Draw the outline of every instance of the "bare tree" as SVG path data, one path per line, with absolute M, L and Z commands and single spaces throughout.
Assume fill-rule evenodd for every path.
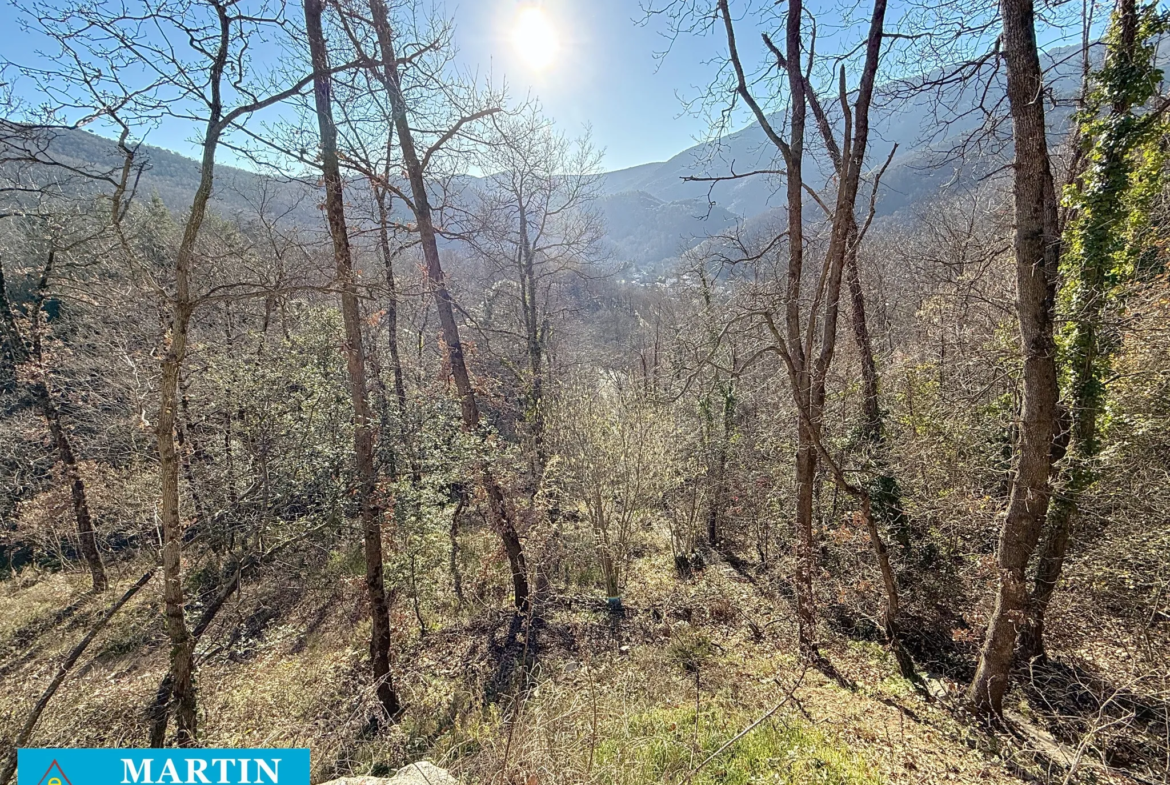
M 771 340 L 770 349 L 782 357 L 797 412 L 796 501 L 795 519 L 797 612 L 801 655 L 812 661 L 821 661 L 817 640 L 813 577 L 815 566 L 813 527 L 814 497 L 828 373 L 835 353 L 842 283 L 846 263 L 864 232 L 857 225 L 856 205 L 868 150 L 869 116 L 882 49 L 886 3 L 876 0 L 872 7 L 857 90 L 847 89 L 845 65 L 840 65 L 838 90 L 842 127 L 840 142 L 834 141 L 829 119 L 809 78 L 815 55 L 805 43 L 804 20 L 807 12 L 801 0 L 789 0 L 784 11 L 784 38 L 779 45 L 765 32 L 762 39 L 787 90 L 787 130 L 766 112 L 740 55 L 734 17 L 727 0 L 718 0 L 707 20 L 721 27 L 727 43 L 733 101 L 745 104 L 782 161 L 783 169 L 690 178 L 711 182 L 744 176 L 781 174 L 784 178 L 787 212 L 786 233 L 782 240 L 787 253 L 786 278 L 778 295 L 779 307 L 763 302 L 754 313 L 766 324 Z M 821 198 L 804 178 L 808 108 L 827 139 L 837 172 L 835 197 L 831 203 Z M 806 194 L 812 195 L 830 223 L 828 246 L 810 298 L 806 290 L 808 244 L 804 209 Z M 669 5 L 678 21 L 694 19 L 690 6 Z M 765 248 L 764 254 L 780 243 L 779 237 Z M 884 547 L 874 542 L 879 554 Z
M 597 245 L 602 233 L 600 218 L 591 206 L 596 193 L 599 156 L 586 137 L 573 142 L 554 130 L 534 107 L 523 107 L 515 114 L 491 116 L 493 135 L 486 140 L 484 168 L 491 172 L 479 194 L 480 214 L 472 216 L 483 230 L 468 232 L 469 239 L 489 266 L 511 283 L 505 290 L 514 295 L 519 315 L 517 332 L 508 328 L 512 325 L 483 325 L 495 335 L 502 333 L 522 345 L 527 367 L 519 380 L 527 389 L 527 414 L 533 464 L 533 493 L 546 465 L 544 396 L 546 385 L 548 345 L 552 328 L 552 290 L 572 273 L 581 272 L 600 255 Z
M 405 377 L 400 343 L 402 294 L 396 263 L 401 262 L 405 252 L 417 243 L 406 225 L 406 216 L 396 213 L 401 192 L 401 160 L 397 153 L 393 109 L 378 77 L 378 69 L 362 68 L 334 79 L 331 97 L 340 120 L 337 124 L 341 168 L 356 173 L 368 187 L 372 201 L 364 211 L 360 201 L 349 214 L 356 219 L 353 234 L 372 235 L 374 247 L 382 262 L 384 287 L 370 286 L 380 305 L 391 374 L 394 412 L 399 440 L 382 439 L 379 446 L 393 476 L 397 477 L 407 465 L 414 485 L 420 480 L 417 450 L 413 445 Z M 391 418 L 385 387 L 375 372 L 376 388 L 381 399 L 382 427 L 389 428 Z M 352 37 L 358 31 L 342 16 L 343 27 Z M 376 361 L 379 353 L 373 352 L 369 359 Z
M 289 31 L 282 9 L 252 8 L 218 0 L 146 0 L 114 9 L 83 4 L 33 8 L 34 23 L 60 47 L 59 70 L 33 74 L 63 112 L 82 112 L 113 124 L 121 133 L 120 147 L 129 154 L 128 140 L 136 126 L 143 133 L 161 116 L 196 123 L 201 129 L 199 179 L 173 260 L 170 283 L 156 279 L 155 270 L 137 260 L 133 244 L 122 225 L 132 193 L 129 187 L 132 158 L 128 155 L 112 199 L 111 219 L 122 240 L 122 248 L 164 306 L 165 324 L 158 353 L 160 372 L 155 430 L 161 490 L 160 508 L 166 627 L 171 643 L 170 679 L 179 745 L 195 744 L 196 719 L 194 640 L 184 617 L 181 553 L 184 527 L 180 510 L 180 459 L 176 438 L 180 380 L 193 313 L 199 305 L 227 292 L 198 290 L 194 276 L 200 257 L 200 237 L 213 191 L 217 154 L 226 134 L 253 114 L 302 92 L 313 79 L 308 75 L 288 84 L 272 74 L 251 72 L 245 52 L 253 35 L 263 31 Z M 240 282 L 228 286 L 233 293 L 247 294 L 263 287 Z M 146 38 L 139 34 L 142 19 L 150 18 L 158 33 Z M 152 733 L 153 744 L 164 742 L 158 733 Z
M 402 68 L 410 64 L 410 58 L 399 60 L 387 7 L 382 0 L 369 0 L 370 21 L 375 33 L 381 66 L 376 72 L 390 99 L 403 163 L 409 184 L 410 195 L 399 193 L 413 213 L 439 320 L 448 363 L 461 404 L 462 421 L 465 429 L 475 432 L 480 426 L 480 413 L 461 343 L 453 299 L 448 289 L 441 261 L 428 189 L 427 166 L 436 154 L 470 124 L 499 111 L 494 107 L 487 107 L 460 116 L 420 155 L 415 143 L 415 132 L 410 123 L 410 108 L 402 87 Z M 523 547 L 503 491 L 488 465 L 480 467 L 480 480 L 488 502 L 492 523 L 503 542 L 512 573 L 514 604 L 521 611 L 528 607 L 529 586 Z
M 374 428 L 367 397 L 365 360 L 360 314 L 344 206 L 342 181 L 337 148 L 337 133 L 332 112 L 328 54 L 322 24 L 323 0 L 304 0 L 306 30 L 314 75 L 314 96 L 321 143 L 321 164 L 325 186 L 325 211 L 333 243 L 337 287 L 340 291 L 350 392 L 354 413 L 354 450 L 358 487 L 357 497 L 363 535 L 367 588 L 371 620 L 371 662 L 376 691 L 382 708 L 388 717 L 396 719 L 403 709 L 393 686 L 389 664 L 390 632 L 389 609 L 384 582 L 381 523 L 375 497 L 377 479 L 375 463 Z
M 46 421 L 69 488 L 81 553 L 90 571 L 94 591 L 103 592 L 109 585 L 98 547 L 85 481 L 81 473 L 73 439 L 55 397 L 51 368 L 46 362 L 44 344 L 47 337 L 43 309 L 53 277 L 57 276 L 58 255 L 84 246 L 109 228 L 103 223 L 95 228 L 78 219 L 75 203 L 89 203 L 94 210 L 117 189 L 133 189 L 142 166 L 133 160 L 133 150 L 122 136 L 120 152 L 108 166 L 91 163 L 80 164 L 62 157 L 55 143 L 61 134 L 74 131 L 94 118 L 89 112 L 71 122 L 30 116 L 23 123 L 0 119 L 0 167 L 4 172 L 0 187 L 4 203 L 0 210 L 0 218 L 40 224 L 46 228 L 55 222 L 52 217 L 75 216 L 60 222 L 66 236 L 58 237 L 60 230 L 49 232 L 52 237 L 26 317 L 27 330 L 21 329 L 0 268 L 0 327 L 7 356 L 26 379 L 35 404 Z M 14 116 L 28 109 L 17 104 L 4 106 Z M 75 224 L 83 226 L 81 233 L 67 229 Z
M 9 300 L 2 265 L 0 263 L 0 325 L 3 329 L 6 349 L 20 375 L 27 379 L 30 392 L 49 429 L 70 490 L 71 500 L 81 551 L 90 571 L 94 592 L 104 592 L 109 584 L 100 555 L 85 483 L 79 467 L 73 443 L 53 394 L 51 372 L 45 361 L 43 346 L 44 317 L 43 308 L 50 277 L 54 272 L 55 250 L 49 250 L 29 310 L 27 335 L 22 334 Z

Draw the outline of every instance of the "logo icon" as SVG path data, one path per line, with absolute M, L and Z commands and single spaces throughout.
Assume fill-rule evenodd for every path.
M 37 785 L 73 785 L 61 768 L 56 759 L 54 759 Z

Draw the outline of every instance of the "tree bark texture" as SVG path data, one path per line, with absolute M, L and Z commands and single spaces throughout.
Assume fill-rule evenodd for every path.
M 1051 457 L 1058 398 L 1055 343 L 1053 334 L 1055 282 L 1059 252 L 1057 206 L 1047 144 L 1041 73 L 1035 32 L 1033 0 L 1001 0 L 1003 54 L 1007 67 L 1007 92 L 1011 110 L 1015 148 L 1014 193 L 1017 308 L 1023 358 L 1023 398 L 1016 472 L 997 550 L 999 580 L 993 613 L 989 621 L 976 672 L 966 694 L 971 708 L 978 713 L 1000 715 L 1009 680 L 1018 629 L 1023 622 L 1028 602 L 1026 574 L 1049 504 Z

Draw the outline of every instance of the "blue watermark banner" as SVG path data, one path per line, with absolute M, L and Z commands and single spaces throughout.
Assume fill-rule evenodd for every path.
M 310 753 L 308 749 L 109 749 L 84 748 L 72 749 L 18 749 L 18 785 L 310 785 Z

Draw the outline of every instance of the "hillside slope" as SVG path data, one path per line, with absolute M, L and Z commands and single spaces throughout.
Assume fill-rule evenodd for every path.
M 955 686 L 944 678 L 931 681 L 932 699 L 900 680 L 893 658 L 878 645 L 827 634 L 825 651 L 839 672 L 837 681 L 797 664 L 794 625 L 769 576 L 742 573 L 719 557 L 689 583 L 676 581 L 661 531 L 632 565 L 626 614 L 615 619 L 592 593 L 554 595 L 544 602 L 528 636 L 508 611 L 478 602 L 429 612 L 424 636 L 402 601 L 393 608 L 396 680 L 409 708 L 401 725 L 377 733 L 366 723 L 374 704 L 364 676 L 363 597 L 360 567 L 345 560 L 323 561 L 309 550 L 291 553 L 243 585 L 200 645 L 201 742 L 208 746 L 309 746 L 315 783 L 344 774 L 383 774 L 420 757 L 453 769 L 465 782 L 568 783 L 1016 783 L 1044 765 L 1048 755 L 1075 755 L 1054 741 L 1042 752 L 988 736 L 954 718 Z M 140 746 L 146 744 L 144 712 L 166 670 L 167 648 L 157 591 L 145 591 L 116 617 L 69 678 L 32 739 L 37 746 Z M 0 701 L 0 737 L 13 731 L 62 657 L 108 602 L 87 593 L 80 573 L 26 574 L 0 585 L 0 677 L 7 686 Z M 138 576 L 146 564 L 118 564 L 118 592 Z M 1096 782 L 1128 781 L 1096 766 Z

